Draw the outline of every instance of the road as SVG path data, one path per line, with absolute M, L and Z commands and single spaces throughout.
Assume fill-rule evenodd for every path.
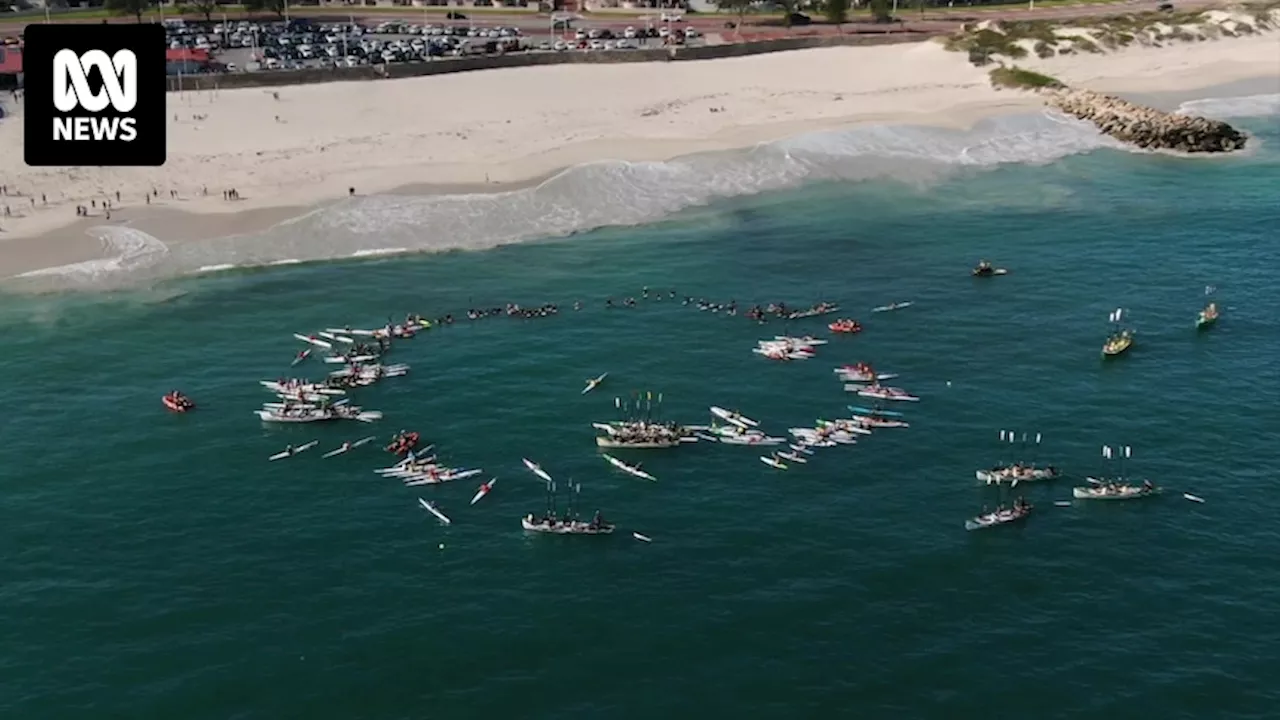
M 1104 17 L 1157 10 L 1161 0 L 1130 0 L 1116 3 L 1088 3 L 1031 9 L 1024 7 L 956 9 L 920 13 L 903 7 L 898 13 L 903 22 L 899 27 L 920 31 L 946 31 L 966 22 L 985 20 L 1036 20 Z M 371 25 L 393 21 L 433 24 L 517 27 L 527 35 L 535 37 L 549 33 L 550 16 L 546 14 L 518 13 L 471 13 L 466 21 L 445 20 L 443 14 L 413 11 L 360 14 L 358 6 L 351 15 L 300 7 L 296 17 L 311 17 L 323 22 L 327 20 L 338 22 L 345 17 L 352 17 L 361 24 Z M 748 16 L 741 31 L 745 34 L 765 34 L 772 36 L 837 34 L 837 27 L 825 24 L 798 26 L 789 29 L 776 26 L 777 20 L 765 20 Z M 621 29 L 629 26 L 642 27 L 645 23 L 644 15 L 588 15 L 575 22 L 575 27 Z M 726 23 L 736 20 L 731 14 L 686 15 L 686 23 L 704 32 L 721 32 L 730 40 L 733 33 L 725 29 Z M 1223 0 L 1182 0 L 1174 3 L 1180 12 L 1222 7 L 1230 3 Z M 37 17 L 17 22 L 0 21 L 0 34 L 16 32 L 21 26 L 43 22 Z M 849 23 L 842 28 L 843 32 L 884 31 L 884 27 L 866 23 Z M 133 22 L 132 17 L 112 18 L 109 22 Z M 86 19 L 73 21 L 99 23 L 102 19 Z M 236 15 L 228 15 L 233 21 L 241 18 Z M 656 22 L 657 14 L 647 16 Z M 903 0 L 904 6 L 911 0 Z

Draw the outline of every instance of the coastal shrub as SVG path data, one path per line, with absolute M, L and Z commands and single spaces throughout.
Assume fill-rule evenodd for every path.
M 1072 44 L 1075 49 L 1079 51 L 1097 54 L 1104 52 L 1097 44 L 1085 37 L 1075 37 Z
M 1045 41 L 1042 40 L 1037 42 L 1034 48 L 1036 55 L 1040 58 L 1045 59 L 1055 56 L 1056 53 L 1053 45 Z
M 1027 90 L 1058 89 L 1066 87 L 1062 82 L 1050 76 L 1013 66 L 1005 67 L 1003 66 L 992 70 L 989 74 L 990 80 L 993 86 Z

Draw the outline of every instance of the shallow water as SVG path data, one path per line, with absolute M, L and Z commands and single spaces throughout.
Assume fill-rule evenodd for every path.
M 1269 435 L 1279 388 L 1275 228 L 1280 226 L 1280 116 L 1240 119 L 1262 142 L 1246 157 L 1189 159 L 1117 151 L 1082 133 L 1077 155 L 1053 151 L 995 167 L 974 157 L 1008 150 L 1008 134 L 958 137 L 950 169 L 910 157 L 848 154 L 814 176 L 831 181 L 703 204 L 661 222 L 491 250 L 223 273 L 114 293 L 6 297 L 0 312 L 0 400 L 9 408 L 0 509 L 0 717 L 213 718 L 634 717 L 714 711 L 727 717 L 990 717 L 1081 718 L 1262 718 L 1275 708 L 1278 576 L 1271 472 L 1280 456 Z M 267 428 L 250 413 L 266 396 L 255 380 L 286 375 L 298 333 L 346 323 L 369 326 L 410 311 L 436 315 L 507 302 L 559 302 L 562 315 L 535 321 L 493 319 L 433 330 L 394 349 L 414 372 L 358 394 L 359 404 L 387 412 L 376 433 L 418 428 L 451 464 L 482 468 L 500 480 L 491 496 L 470 508 L 474 483 L 407 489 L 370 473 L 391 457 L 371 448 L 326 461 L 315 452 L 275 464 L 264 459 L 287 444 L 320 438 L 320 451 L 367 434 L 364 427 Z M 739 408 L 774 432 L 840 414 L 848 401 L 829 368 L 867 359 L 924 399 L 904 409 L 913 427 L 882 432 L 783 473 L 764 467 L 750 448 L 702 445 L 640 455 L 657 484 L 617 474 L 598 457 L 589 423 L 612 417 L 614 396 L 660 391 L 663 416 L 704 423 L 709 404 Z M 1038 512 L 1023 526 L 966 534 L 963 519 L 1004 498 L 973 481 L 973 470 L 1015 453 L 996 442 L 999 429 L 1044 435 L 1036 456 L 1078 476 L 1101 471 L 1100 445 L 1131 445 L 1130 471 L 1169 488 L 1158 500 L 1056 507 L 1073 482 L 1025 488 Z M 645 285 L 727 302 L 838 300 L 866 331 L 827 344 L 813 361 L 776 365 L 749 353 L 757 338 L 824 330 L 821 319 L 762 327 L 661 299 L 632 310 L 602 308 Z M 628 532 L 606 539 L 526 537 L 517 519 L 543 505 L 542 487 L 519 463 L 532 456 Z M 295 231 L 333 240 L 377 233 L 396 247 L 428 234 L 431 201 L 388 198 L 339 207 L 295 224 Z M 718 193 L 653 200 L 646 185 L 613 185 L 584 174 L 565 197 L 590 190 L 635 208 L 634 223 Z M 1103 364 L 1098 353 L 1113 308 L 1125 307 L 1139 339 L 1129 355 Z M 1205 285 L 1216 285 L 1225 316 L 1209 333 L 1191 329 Z M 201 404 L 191 415 L 165 414 L 158 396 L 180 386 Z M 523 200 L 567 233 L 571 211 L 535 195 Z M 973 280 L 967 270 L 982 256 L 1013 270 L 1003 279 Z M 416 497 L 436 499 L 455 524 L 444 529 L 417 507 Z M 487 199 L 474 221 L 523 228 Z M 1197 112 L 1231 115 L 1255 100 L 1197 106 Z M 578 395 L 584 378 L 611 372 L 596 394 Z M 873 315 L 870 307 L 909 298 L 914 307 Z M 801 158 L 814 138 L 785 144 Z M 890 174 L 907 180 L 845 182 Z

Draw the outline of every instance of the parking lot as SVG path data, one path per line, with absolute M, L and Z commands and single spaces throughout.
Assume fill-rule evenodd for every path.
M 355 23 L 314 23 L 303 20 L 275 22 L 245 21 L 209 24 L 175 20 L 165 23 L 170 49 L 207 51 L 212 61 L 205 65 L 188 60 L 170 63 L 170 74 L 210 72 L 247 72 L 419 62 L 441 58 L 519 52 L 620 52 L 669 44 L 691 44 L 703 41 L 700 32 L 678 21 L 655 24 L 630 25 L 618 28 L 580 26 L 572 19 L 549 20 L 539 33 L 536 28 L 481 24 L 454 12 L 435 23 L 382 22 L 372 26 Z

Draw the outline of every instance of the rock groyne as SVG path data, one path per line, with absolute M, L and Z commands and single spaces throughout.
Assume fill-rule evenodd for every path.
M 1049 106 L 1074 117 L 1092 122 L 1101 132 L 1121 141 L 1149 149 L 1166 149 L 1189 153 L 1222 153 L 1244 149 L 1247 137 L 1226 122 L 1199 117 L 1174 114 L 1135 104 L 1119 98 L 1087 90 L 1065 89 L 1045 93 Z

